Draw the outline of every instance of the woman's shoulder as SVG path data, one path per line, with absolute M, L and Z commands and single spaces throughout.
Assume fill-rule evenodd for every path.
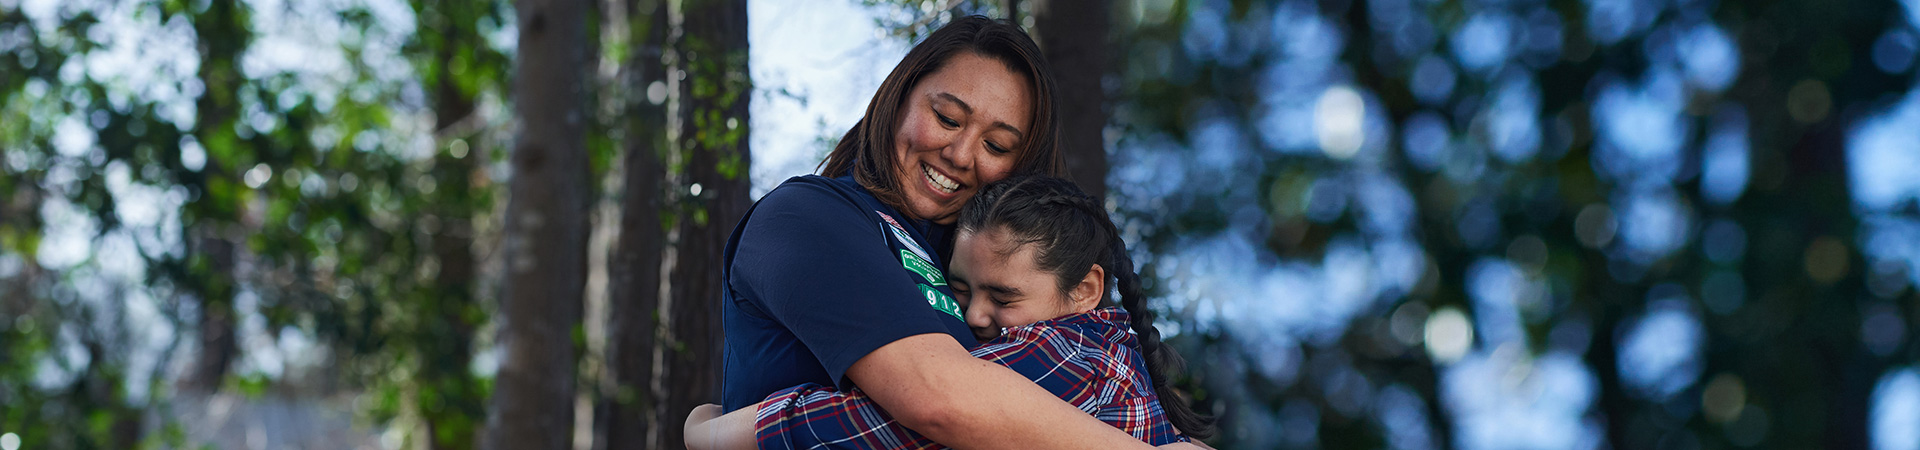
M 756 209 L 775 210 L 796 210 L 816 212 L 835 211 L 835 206 L 847 207 L 846 211 L 857 212 L 862 211 L 864 204 L 872 201 L 873 196 L 851 179 L 845 178 L 832 178 L 816 175 L 803 175 L 790 178 L 778 185 L 759 200 Z
M 792 177 L 764 195 L 740 222 L 736 230 L 740 251 L 752 254 L 764 252 L 792 253 L 798 243 L 817 243 L 833 249 L 843 250 L 873 243 L 885 244 L 883 240 L 873 239 L 882 233 L 874 207 L 861 197 L 870 197 L 848 180 L 841 180 L 813 175 Z M 807 254 L 813 258 L 837 252 Z

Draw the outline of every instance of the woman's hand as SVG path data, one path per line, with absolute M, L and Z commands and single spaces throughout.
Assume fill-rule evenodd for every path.
M 757 445 L 754 427 L 754 413 L 757 409 L 757 405 L 743 408 L 730 414 L 722 415 L 722 407 L 715 404 L 704 404 L 691 411 L 684 426 L 685 445 L 690 450 L 756 450 Z

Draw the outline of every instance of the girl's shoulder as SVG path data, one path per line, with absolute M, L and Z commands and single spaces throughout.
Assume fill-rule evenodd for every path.
M 1026 325 L 1007 328 L 1003 335 L 994 341 L 1009 340 L 1036 341 L 1066 341 L 1085 346 L 1100 348 L 1104 351 L 1129 348 L 1133 345 L 1134 339 L 1130 327 L 1129 316 L 1124 309 L 1116 308 L 1101 308 L 1041 321 Z

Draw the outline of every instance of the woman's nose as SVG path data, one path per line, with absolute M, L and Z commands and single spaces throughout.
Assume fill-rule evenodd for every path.
M 970 133 L 964 133 L 943 149 L 942 156 L 956 169 L 969 170 L 979 152 L 984 151 L 983 145 L 977 137 Z

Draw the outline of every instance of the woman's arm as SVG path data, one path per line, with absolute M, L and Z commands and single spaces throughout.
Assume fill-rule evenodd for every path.
M 972 356 L 953 337 L 942 334 L 923 334 L 900 339 L 880 347 L 854 363 L 847 372 L 849 378 L 899 422 L 933 440 L 955 448 L 1045 448 L 1076 449 L 1153 448 L 1147 444 L 1071 406 L 1010 369 Z

